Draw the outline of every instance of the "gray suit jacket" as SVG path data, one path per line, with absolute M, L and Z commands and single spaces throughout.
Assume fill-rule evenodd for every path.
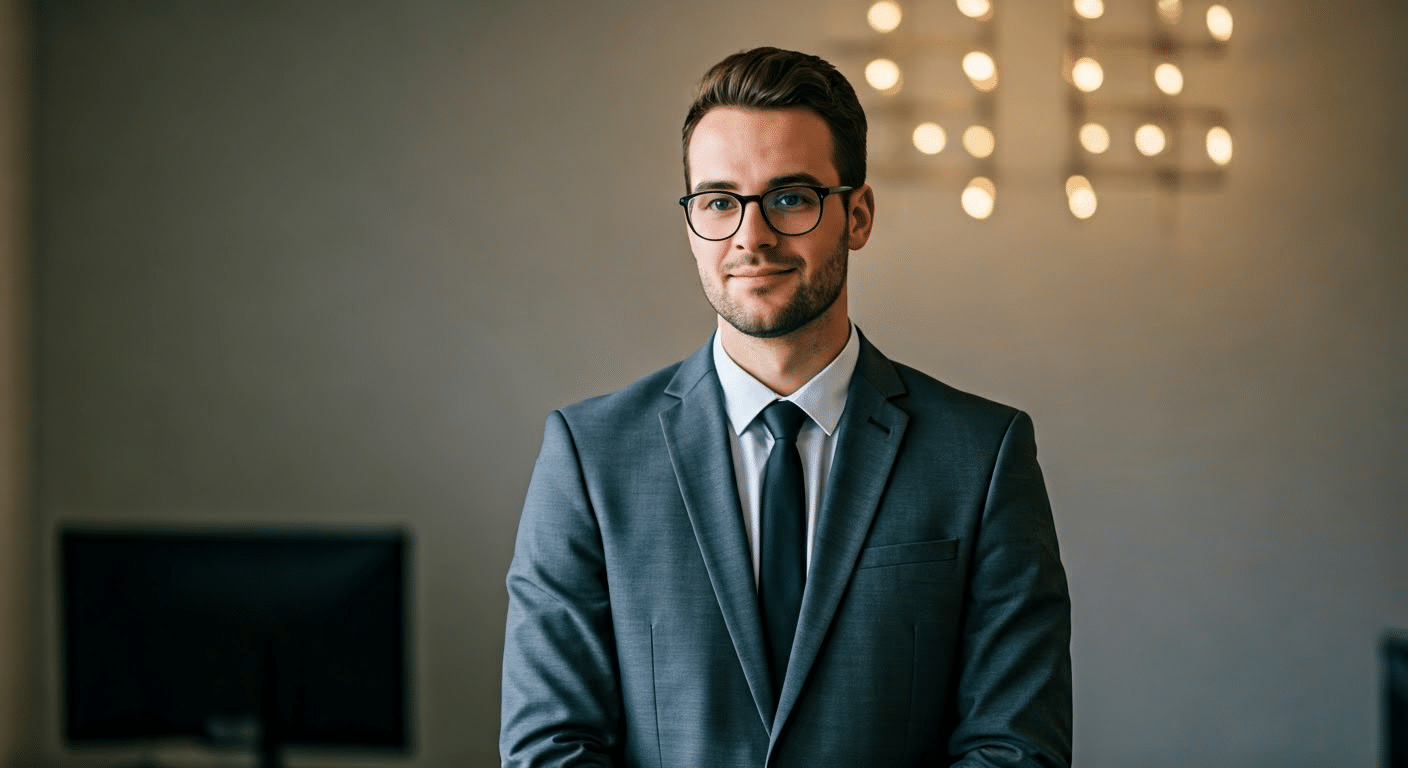
M 1029 418 L 1022 412 L 958 391 L 883 356 L 863 338 L 815 534 L 812 560 L 790 664 L 780 693 L 770 684 L 747 536 L 733 472 L 721 391 L 708 343 L 689 358 L 611 394 L 551 413 L 525 503 L 510 571 L 500 750 L 508 766 L 603 765 L 716 768 L 731 766 L 1068 766 L 1071 740 L 1070 602 Z

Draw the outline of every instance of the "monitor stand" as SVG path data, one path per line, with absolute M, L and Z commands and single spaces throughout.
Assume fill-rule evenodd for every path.
M 258 670 L 256 680 L 250 681 L 257 697 L 255 712 L 236 715 L 213 715 L 207 718 L 205 725 L 206 737 L 216 750 L 253 749 L 257 756 L 257 768 L 283 768 L 279 674 L 276 658 L 274 638 L 267 634 L 257 642 L 258 665 L 250 665 Z M 153 762 L 123 767 L 126 768 L 161 768 Z
M 258 768 L 283 768 L 281 756 L 281 711 L 279 695 L 279 677 L 273 635 L 267 635 L 262 646 L 262 676 L 260 688 L 259 727 Z

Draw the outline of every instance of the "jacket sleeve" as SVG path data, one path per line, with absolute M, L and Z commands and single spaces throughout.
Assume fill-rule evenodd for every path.
M 1028 415 L 1019 412 L 1011 421 L 997 455 L 976 540 L 968 600 L 963 623 L 954 712 L 956 720 L 948 747 L 962 768 L 1065 768 L 1071 761 L 1072 719 L 1070 644 L 1070 601 L 1065 573 L 1061 564 L 1050 505 L 1037 459 L 1033 427 Z
M 556 766 L 612 766 L 620 741 L 620 689 L 601 536 L 592 509 L 577 450 L 567 423 L 560 411 L 549 415 L 541 450 L 530 481 L 507 579 L 509 601 L 503 666 L 500 753 L 504 765 L 518 768 Z

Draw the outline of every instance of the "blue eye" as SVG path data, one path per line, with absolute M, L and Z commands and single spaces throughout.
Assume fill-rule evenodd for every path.
M 819 205 L 820 199 L 813 190 L 803 187 L 778 189 L 767 196 L 766 205 L 771 210 L 784 213 L 808 211 Z
M 730 210 L 736 206 L 736 200 L 730 196 L 724 195 L 708 197 L 701 198 L 701 207 L 705 210 L 712 212 L 725 212 Z

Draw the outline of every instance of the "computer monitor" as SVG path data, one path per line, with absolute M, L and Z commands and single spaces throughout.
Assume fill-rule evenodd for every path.
M 71 746 L 197 737 L 219 746 L 257 747 L 264 768 L 276 767 L 286 744 L 404 754 L 410 747 L 407 580 L 409 539 L 402 531 L 126 530 L 66 528 L 60 532 L 61 615 L 64 736 Z
M 1408 768 L 1408 634 L 1391 632 L 1385 636 L 1383 644 L 1384 676 L 1384 737 L 1385 765 L 1389 768 Z

